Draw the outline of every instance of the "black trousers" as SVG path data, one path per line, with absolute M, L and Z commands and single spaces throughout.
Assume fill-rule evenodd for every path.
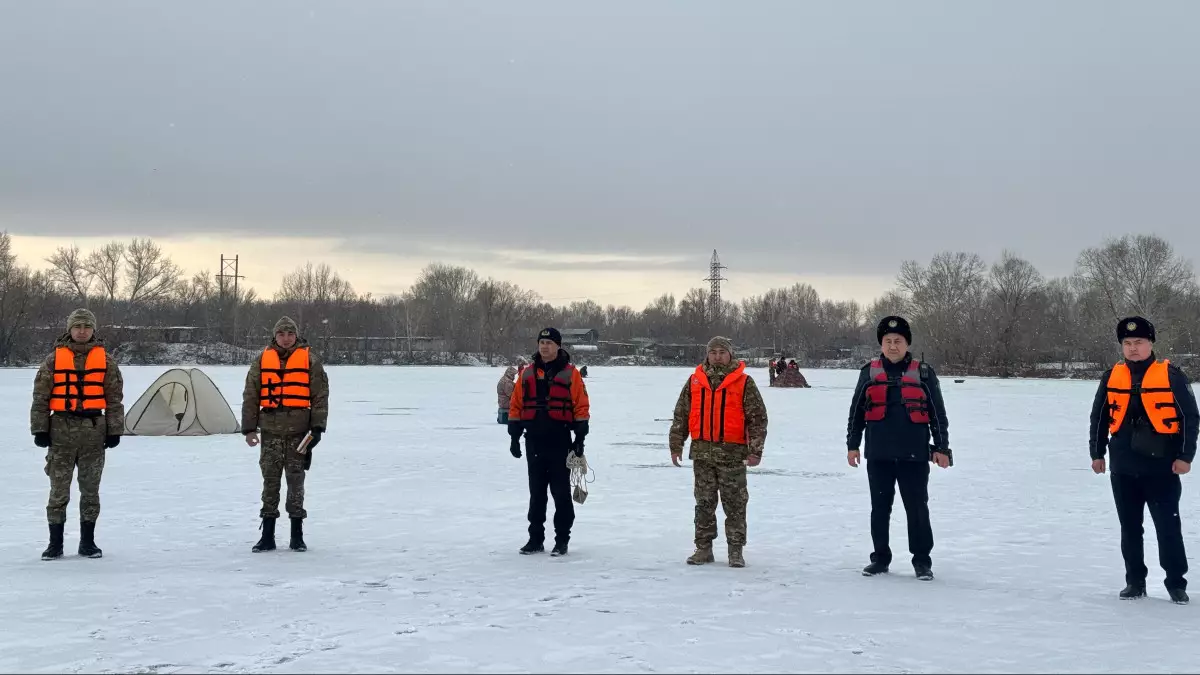
M 1144 561 L 1143 523 L 1145 510 L 1148 505 L 1157 535 L 1160 565 L 1166 574 L 1165 585 L 1168 589 L 1186 589 L 1187 560 L 1183 541 L 1179 505 L 1181 494 L 1181 479 L 1177 474 L 1155 474 L 1138 476 L 1112 473 L 1111 482 L 1121 529 L 1121 549 L 1126 569 L 1126 583 L 1144 584 L 1149 573 Z
M 873 561 L 891 563 L 892 553 L 889 544 L 890 517 L 898 484 L 907 518 L 907 527 L 909 546 L 914 564 L 931 565 L 930 553 L 933 547 L 933 537 L 928 506 L 928 484 L 930 469 L 928 462 L 899 460 L 867 460 L 867 470 L 871 495 L 871 532 L 874 548 Z
M 565 464 L 569 450 L 558 442 L 539 448 L 535 441 L 527 444 L 527 460 L 530 497 L 528 515 L 530 540 L 544 542 L 548 500 L 547 488 L 554 501 L 554 518 L 555 542 L 565 544 L 569 542 L 571 529 L 575 518 L 570 482 L 570 471 Z

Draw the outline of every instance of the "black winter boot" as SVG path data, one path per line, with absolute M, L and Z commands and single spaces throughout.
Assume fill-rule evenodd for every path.
M 873 552 L 870 557 L 872 562 L 861 571 L 864 576 L 872 576 L 880 574 L 887 573 L 890 565 L 890 561 L 884 561 L 879 559 Z
M 102 550 L 95 545 L 94 537 L 96 522 L 81 521 L 80 540 L 78 550 L 78 555 L 90 558 L 98 558 L 102 557 Z
M 50 539 L 49 544 L 41 555 L 41 560 L 53 560 L 63 557 L 64 524 L 49 524 Z
M 294 551 L 303 552 L 307 550 L 303 537 L 303 519 L 294 517 L 290 519 L 291 521 L 291 532 L 289 548 Z
M 555 544 L 550 554 L 553 557 L 557 557 L 567 555 L 568 551 L 568 543 L 564 542 L 560 542 Z
M 544 543 L 531 539 L 518 551 L 523 555 L 527 555 L 544 552 Z
M 261 529 L 263 533 L 260 539 L 252 548 L 252 552 L 275 550 L 276 546 L 274 535 L 275 531 L 276 518 L 264 517 L 262 521 Z
M 1132 599 L 1141 598 L 1146 596 L 1146 587 L 1144 582 L 1142 583 L 1129 583 L 1119 594 L 1120 599 Z
M 914 570 L 916 578 L 920 580 L 927 581 L 932 580 L 934 577 L 931 566 L 923 563 L 914 563 Z
M 1177 604 L 1189 604 L 1189 597 L 1185 590 L 1180 588 L 1173 588 L 1168 590 L 1171 601 Z

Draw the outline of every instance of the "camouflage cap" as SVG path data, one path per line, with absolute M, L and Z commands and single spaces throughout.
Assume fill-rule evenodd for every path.
M 732 356 L 734 352 L 733 344 L 730 339 L 722 336 L 714 336 L 709 342 L 707 346 L 709 351 L 718 348 L 722 348 L 729 352 Z
M 298 333 L 298 326 L 294 320 L 287 316 L 282 316 L 276 323 L 273 330 L 273 333 L 287 332 Z
M 86 327 L 95 329 L 97 325 L 97 321 L 93 312 L 85 308 L 77 308 L 68 316 L 67 325 L 68 330 L 77 327 Z

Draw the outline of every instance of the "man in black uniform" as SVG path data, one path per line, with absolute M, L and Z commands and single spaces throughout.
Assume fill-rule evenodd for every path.
M 862 574 L 869 576 L 887 572 L 892 558 L 889 542 L 890 516 L 898 484 L 907 517 L 909 547 L 916 576 L 923 581 L 933 579 L 931 557 L 933 538 L 928 506 L 928 485 L 931 461 L 944 468 L 951 465 L 951 451 L 948 444 L 948 422 L 938 379 L 932 368 L 912 358 L 908 350 L 912 337 L 908 322 L 903 317 L 887 316 L 878 324 L 877 332 L 882 354 L 863 367 L 851 403 L 847 432 L 848 462 L 853 468 L 859 466 L 859 445 L 865 429 L 867 469 L 871 496 L 871 532 L 874 550 Z
M 1106 448 L 1112 453 L 1111 483 L 1121 528 L 1121 547 L 1126 569 L 1126 587 L 1118 594 L 1124 599 L 1145 597 L 1148 570 L 1144 563 L 1143 534 L 1144 511 L 1148 505 L 1158 538 L 1160 564 L 1166 574 L 1165 585 L 1171 600 L 1182 605 L 1188 602 L 1185 575 L 1188 569 L 1180 519 L 1181 475 L 1188 473 L 1196 452 L 1200 415 L 1189 381 L 1182 371 L 1164 360 L 1158 360 L 1152 348 L 1157 335 L 1150 321 L 1138 316 L 1122 319 L 1116 327 L 1124 358 L 1102 377 L 1091 412 L 1090 453 L 1094 473 L 1104 473 Z
M 544 551 L 545 523 L 548 502 L 547 489 L 553 495 L 555 540 L 552 556 L 566 555 L 575 516 L 572 500 L 568 454 L 573 452 L 577 458 L 584 455 L 584 441 L 589 429 L 590 403 L 582 375 L 570 361 L 570 354 L 561 348 L 561 334 L 556 328 L 546 328 L 538 335 L 538 350 L 531 364 L 522 370 L 516 381 L 509 408 L 508 426 L 511 455 L 521 458 L 520 438 L 525 435 L 530 496 L 528 515 L 530 539 L 519 551 L 527 555 Z

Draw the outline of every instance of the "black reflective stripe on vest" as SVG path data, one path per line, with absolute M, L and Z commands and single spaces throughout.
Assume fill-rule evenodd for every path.
M 721 396 L 720 411 L 719 435 L 718 442 L 724 442 L 725 405 L 727 394 L 727 389 L 721 389 L 720 392 Z M 715 397 L 714 398 L 714 405 L 716 404 Z
M 700 420 L 699 427 L 701 438 L 703 441 L 705 426 L 705 416 L 708 411 L 707 400 L 707 389 L 701 387 L 700 394 L 701 392 L 700 409 Z

